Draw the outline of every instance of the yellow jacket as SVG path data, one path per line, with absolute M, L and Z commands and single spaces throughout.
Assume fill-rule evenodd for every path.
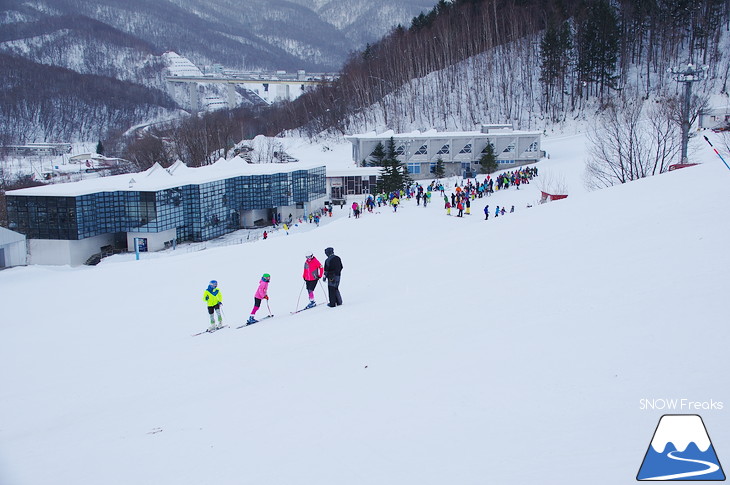
M 222 294 L 219 288 L 213 288 L 209 286 L 204 292 L 203 300 L 206 302 L 208 307 L 214 306 L 222 302 Z

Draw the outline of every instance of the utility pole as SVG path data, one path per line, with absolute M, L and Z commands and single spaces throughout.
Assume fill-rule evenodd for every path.
M 680 163 L 688 163 L 688 144 L 690 124 L 690 108 L 692 83 L 705 79 L 707 75 L 707 71 L 709 66 L 705 65 L 699 68 L 696 67 L 690 63 L 683 67 L 668 68 L 668 72 L 674 76 L 676 81 L 685 84 L 685 88 L 684 101 L 682 110 L 681 131 L 681 159 Z

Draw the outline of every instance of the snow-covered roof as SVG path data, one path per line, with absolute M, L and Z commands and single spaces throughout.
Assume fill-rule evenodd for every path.
M 189 168 L 179 161 L 166 169 L 156 163 L 149 169 L 143 172 L 133 173 L 60 184 L 55 184 L 8 191 L 7 195 L 72 197 L 101 192 L 128 191 L 137 191 L 152 192 L 187 185 L 200 184 L 239 176 L 254 175 L 265 175 L 287 173 L 299 170 L 306 170 L 324 166 L 320 164 L 308 164 L 297 162 L 282 164 L 250 164 L 238 156 L 229 160 L 221 159 L 211 165 L 195 168 Z
M 703 110 L 702 109 L 702 114 L 709 115 L 725 114 L 730 113 L 730 105 L 727 105 L 723 106 L 716 106 L 707 108 Z
M 80 154 L 69 157 L 69 160 L 78 160 L 97 159 L 101 160 L 106 158 L 102 155 L 97 153 L 82 153 L 84 154 Z
M 26 240 L 26 236 L 22 234 L 16 232 L 0 226 L 0 245 L 4 245 Z
M 375 176 L 380 175 L 381 167 L 343 167 L 341 168 L 327 169 L 327 178 L 334 177 L 359 176 Z
M 440 132 L 434 129 L 421 132 L 417 130 L 409 133 L 395 133 L 392 129 L 379 134 L 375 132 L 349 135 L 344 137 L 352 143 L 358 140 L 377 140 L 391 138 L 398 140 L 444 138 L 465 138 L 502 136 L 537 135 L 541 135 L 542 131 L 525 131 L 508 129 L 500 130 L 490 129 L 488 133 L 476 130 L 472 131 L 448 131 Z

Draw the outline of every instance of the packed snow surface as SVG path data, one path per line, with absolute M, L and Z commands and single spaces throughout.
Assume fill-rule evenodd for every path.
M 708 148 L 697 155 L 701 165 L 596 192 L 587 192 L 578 185 L 584 154 L 573 156 L 583 138 L 543 143 L 552 158 L 539 163 L 540 176 L 528 185 L 473 202 L 469 217 L 447 216 L 438 192 L 426 209 L 409 199 L 395 213 L 383 207 L 356 220 L 340 207 L 318 227 L 305 223 L 256 242 L 199 251 L 112 258 L 95 267 L 23 267 L 0 272 L 1 323 L 0 362 L 0 483 L 10 485 L 249 484 L 632 484 L 660 416 L 673 410 L 641 409 L 641 399 L 678 398 L 726 403 L 723 409 L 690 410 L 702 416 L 721 461 L 730 461 L 728 316 L 730 173 Z M 326 308 L 323 289 L 317 289 L 318 307 L 292 316 L 291 311 L 306 304 L 302 273 L 305 255 L 312 251 L 322 262 L 328 245 L 343 259 L 342 307 Z M 215 278 L 223 294 L 226 329 L 191 338 L 209 325 L 202 291 Z M 270 272 L 269 303 L 275 318 L 236 330 L 248 317 L 260 276 Z M 563 177 L 571 190 L 567 199 L 537 206 L 539 181 L 553 171 Z M 514 206 L 516 212 L 484 221 L 484 204 Z

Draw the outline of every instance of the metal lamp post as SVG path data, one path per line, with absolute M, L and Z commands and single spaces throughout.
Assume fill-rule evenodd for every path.
M 690 124 L 690 107 L 692 83 L 705 79 L 707 75 L 708 66 L 697 67 L 690 63 L 685 66 L 677 68 L 677 67 L 668 69 L 668 72 L 674 76 L 676 81 L 685 84 L 685 96 L 682 109 L 681 140 L 681 159 L 680 163 L 688 163 L 688 144 Z

